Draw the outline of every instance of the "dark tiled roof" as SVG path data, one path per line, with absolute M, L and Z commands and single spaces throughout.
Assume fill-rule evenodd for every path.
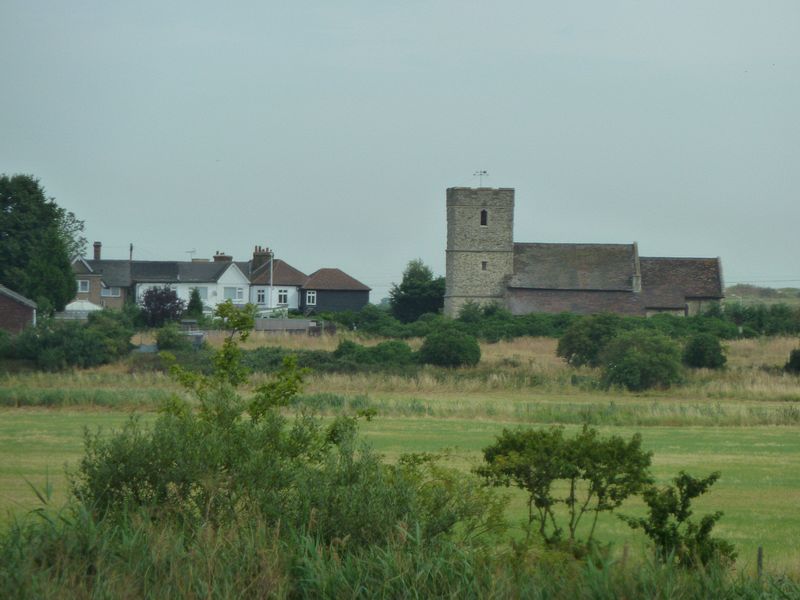
M 216 281 L 221 277 L 223 273 L 231 267 L 232 262 L 179 262 L 178 267 L 179 281 L 185 283 L 198 283 Z
M 683 308 L 687 299 L 697 298 L 710 299 L 721 299 L 724 295 L 720 261 L 716 258 L 667 258 L 641 257 L 640 264 L 642 279 L 642 290 L 645 306 L 649 308 Z
M 38 305 L 33 301 L 12 290 L 1 284 L 0 285 L 0 294 L 12 299 L 19 303 L 23 304 L 31 308 L 36 309 Z
M 87 260 L 94 273 L 101 275 L 104 283 L 108 286 L 130 287 L 133 282 L 162 283 L 198 283 L 216 281 L 230 266 L 232 262 L 199 262 L 177 261 L 145 261 L 107 260 Z
M 301 286 L 307 281 L 308 276 L 284 261 L 280 259 L 274 259 L 274 264 L 272 273 L 273 285 Z M 251 273 L 251 283 L 258 285 L 270 285 L 270 269 L 268 261 Z
M 129 287 L 132 281 L 131 274 L 131 263 L 127 260 L 114 260 L 102 259 L 100 260 L 86 260 L 95 274 L 101 275 L 103 281 L 107 286 L 116 287 Z
M 605 291 L 620 290 L 633 291 L 633 276 L 636 272 L 636 249 L 634 244 L 579 244 L 557 243 L 514 243 L 514 273 L 507 286 L 514 288 L 561 290 L 601 290 Z
M 322 268 L 311 274 L 305 282 L 302 288 L 313 290 L 337 290 L 360 291 L 370 291 L 370 288 L 339 269 L 333 268 Z

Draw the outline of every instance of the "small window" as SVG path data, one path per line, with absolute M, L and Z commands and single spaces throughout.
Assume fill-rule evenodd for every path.
M 315 306 L 317 302 L 317 292 L 314 290 L 310 290 L 306 292 L 306 304 L 310 306 Z
M 89 291 L 89 281 L 87 280 L 79 280 L 78 283 L 78 292 L 81 293 L 88 293 Z
M 195 289 L 198 291 L 199 297 L 203 300 L 207 300 L 208 296 L 208 287 L 196 287 Z
M 482 209 L 480 213 L 480 225 L 483 226 L 487 226 L 488 224 L 488 212 L 486 209 Z
M 482 270 L 485 271 L 487 270 L 488 266 L 488 261 L 482 261 L 481 266 Z
M 265 304 L 265 290 L 263 289 L 258 289 L 257 292 L 257 297 L 256 299 L 258 304 Z
M 111 286 L 113 287 L 105 287 L 101 289 L 101 297 L 121 297 L 121 291 L 120 287 Z
M 286 289 L 279 289 L 278 292 L 278 304 L 280 305 L 284 305 L 288 304 L 288 290 Z

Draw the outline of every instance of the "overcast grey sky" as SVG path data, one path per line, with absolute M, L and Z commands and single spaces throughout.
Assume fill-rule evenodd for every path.
M 138 2 L 3 0 L 0 6 L 0 172 L 36 174 L 50 195 L 86 222 L 87 237 L 104 243 L 104 258 L 127 257 L 128 242 L 135 244 L 135 258 L 185 260 L 223 250 L 245 261 L 256 244 L 272 246 L 277 255 L 308 274 L 320 267 L 337 266 L 374 288 L 372 301 L 380 301 L 411 258 L 420 258 L 444 275 L 446 187 L 477 185 L 476 169 L 489 170 L 485 185 L 516 188 L 516 241 L 637 242 L 644 256 L 722 256 L 726 283 L 745 281 L 777 286 L 800 286 L 800 1 L 478 2 L 456 1 L 266 2 Z

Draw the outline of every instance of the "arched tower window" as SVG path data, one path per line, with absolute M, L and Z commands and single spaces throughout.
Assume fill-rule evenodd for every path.
M 483 226 L 487 226 L 488 224 L 488 212 L 486 209 L 482 209 L 480 213 L 480 225 Z

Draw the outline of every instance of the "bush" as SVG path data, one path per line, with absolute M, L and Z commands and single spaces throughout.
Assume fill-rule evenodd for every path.
M 419 358 L 422 363 L 447 367 L 474 366 L 479 362 L 481 354 L 479 345 L 475 337 L 453 328 L 446 328 L 433 332 L 426 337 L 419 351 Z
M 639 391 L 652 388 L 666 388 L 682 380 L 681 352 L 678 344 L 660 333 L 640 329 L 618 335 L 610 341 L 601 355 L 603 373 L 602 380 L 605 387 L 620 386 L 632 391 Z
M 560 339 L 557 348 L 557 355 L 563 358 L 570 364 L 574 366 L 581 366 L 585 365 L 596 367 L 600 365 L 600 354 L 610 340 L 622 329 L 623 323 L 622 318 L 613 314 L 601 314 L 580 319 L 571 325 Z
M 191 349 L 192 345 L 189 339 L 182 332 L 179 326 L 175 323 L 168 323 L 156 332 L 156 342 L 159 350 L 182 351 L 187 351 Z
M 41 320 L 36 327 L 28 328 L 10 342 L 7 354 L 15 358 L 31 360 L 42 370 L 55 371 L 70 367 L 86 368 L 111 362 L 127 354 L 131 349 L 130 341 L 133 331 L 124 314 L 109 309 L 91 315 L 86 323 L 71 321 Z
M 784 368 L 786 372 L 797 374 L 800 374 L 800 348 L 792 350 L 789 356 L 789 359 Z
M 683 357 L 684 364 L 690 367 L 699 368 L 720 369 L 726 364 L 726 358 L 724 349 L 720 342 L 719 338 L 709 333 L 700 333 L 691 337 L 684 348 Z

